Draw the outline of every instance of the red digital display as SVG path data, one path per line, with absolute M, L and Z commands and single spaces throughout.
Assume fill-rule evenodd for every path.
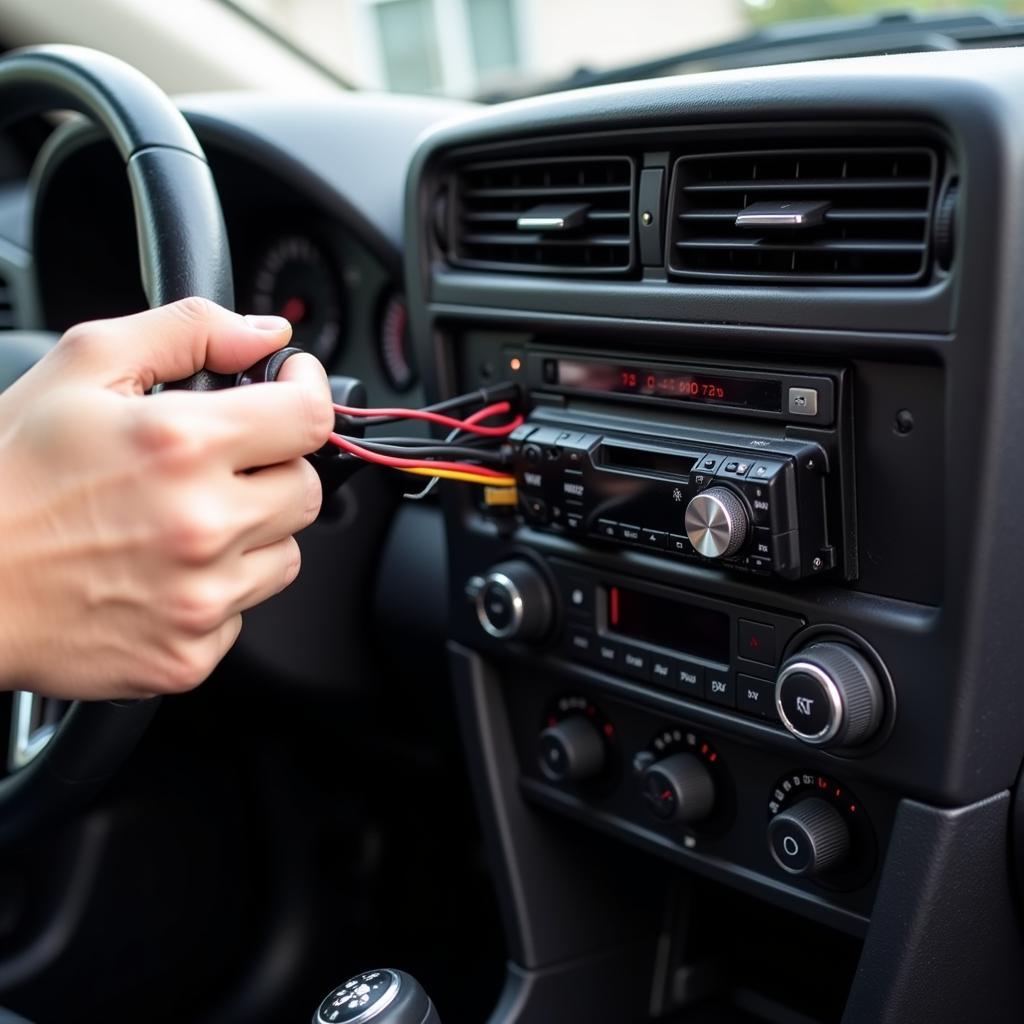
M 555 383 L 574 390 L 658 398 L 690 403 L 719 405 L 771 412 L 781 412 L 781 385 L 780 381 L 750 376 L 737 376 L 578 360 L 558 359 L 556 363 Z

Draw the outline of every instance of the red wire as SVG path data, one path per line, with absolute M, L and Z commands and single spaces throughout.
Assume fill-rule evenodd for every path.
M 394 468 L 417 468 L 440 469 L 461 472 L 469 472 L 476 475 L 499 478 L 508 476 L 508 474 L 485 467 L 463 462 L 452 462 L 421 459 L 410 459 L 380 454 L 364 448 L 336 434 L 332 434 L 329 439 L 331 443 L 342 450 L 369 462 Z
M 511 411 L 511 405 L 507 401 L 493 404 L 482 409 L 465 419 L 457 419 L 440 414 L 423 410 L 394 408 L 368 409 L 334 405 L 335 412 L 350 417 L 370 417 L 383 416 L 408 419 L 421 420 L 477 434 L 481 436 L 504 437 L 523 422 L 522 416 L 518 416 L 508 423 L 500 426 L 480 426 L 479 421 Z

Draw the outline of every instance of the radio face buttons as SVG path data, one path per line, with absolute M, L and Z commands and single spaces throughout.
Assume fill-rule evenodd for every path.
M 789 387 L 788 392 L 788 411 L 789 415 L 815 417 L 818 412 L 818 392 L 815 388 L 799 387 Z
M 719 558 L 732 556 L 741 548 L 747 536 L 749 519 L 741 499 L 726 487 L 713 487 L 693 497 L 687 507 L 684 519 L 687 536 L 697 552 L 707 558 Z

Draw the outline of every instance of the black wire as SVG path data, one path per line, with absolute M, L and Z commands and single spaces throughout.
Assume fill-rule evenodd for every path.
M 443 459 L 454 458 L 471 459 L 478 462 L 501 466 L 507 465 L 507 458 L 499 452 L 482 450 L 471 447 L 438 443 L 408 446 L 383 443 L 376 439 L 369 441 L 345 436 L 346 440 L 379 454 L 406 458 L 419 459 L 434 457 Z

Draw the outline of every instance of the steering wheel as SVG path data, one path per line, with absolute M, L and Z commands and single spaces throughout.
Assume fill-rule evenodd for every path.
M 196 294 L 231 308 L 234 300 L 229 245 L 216 186 L 200 145 L 181 113 L 153 82 L 126 63 L 98 51 L 72 46 L 45 46 L 14 51 L 0 59 L 0 126 L 33 113 L 70 109 L 87 115 L 105 131 L 123 159 L 134 203 L 142 282 L 150 307 Z M 39 722 L 41 703 L 31 694 L 17 693 L 12 710 L 11 774 L 0 781 L 0 844 L 20 838 L 93 795 L 131 752 L 156 711 L 158 700 L 115 702 L 73 703 L 59 721 Z M 0 335 L 0 391 L 42 354 L 42 346 L 23 334 L 9 343 Z M 173 386 L 203 391 L 225 386 L 224 377 L 201 370 L 196 376 Z

